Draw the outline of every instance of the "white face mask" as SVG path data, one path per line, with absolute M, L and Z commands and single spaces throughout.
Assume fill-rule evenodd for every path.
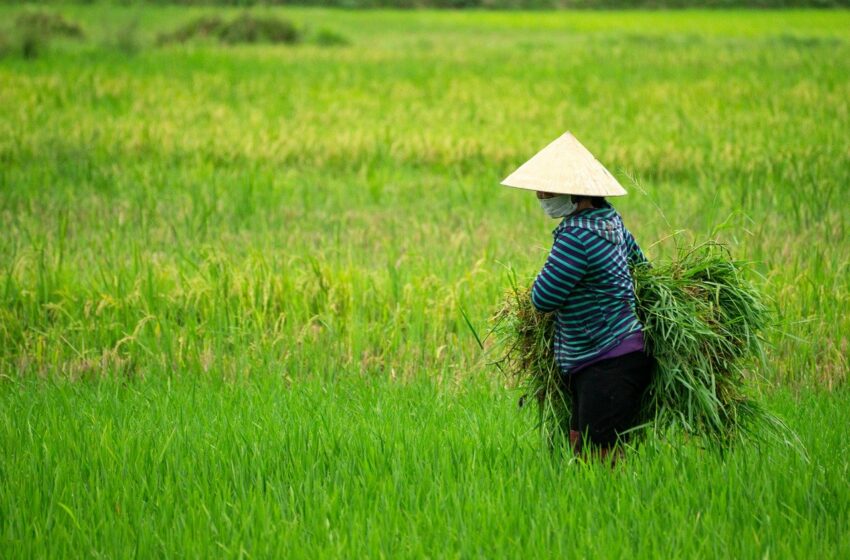
M 576 210 L 576 206 L 571 200 L 571 195 L 557 195 L 552 197 L 539 199 L 542 208 L 548 217 L 553 218 L 562 218 L 572 213 Z

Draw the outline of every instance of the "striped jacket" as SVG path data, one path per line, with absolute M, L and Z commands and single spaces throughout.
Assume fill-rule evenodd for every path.
M 615 348 L 627 335 L 642 331 L 642 326 L 635 314 L 635 300 L 633 283 L 629 269 L 629 262 L 642 262 L 646 259 L 630 232 L 626 229 L 618 213 L 606 202 L 606 207 L 581 210 L 566 217 L 553 232 L 554 244 L 545 264 L 535 280 L 532 291 L 532 303 L 541 312 L 556 312 L 556 328 L 554 340 L 554 353 L 561 372 L 566 374 Z

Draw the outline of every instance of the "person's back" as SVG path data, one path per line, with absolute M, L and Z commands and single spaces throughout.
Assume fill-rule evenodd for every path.
M 549 258 L 535 281 L 532 293 L 532 302 L 539 311 L 556 311 L 555 355 L 561 370 L 565 372 L 578 371 L 623 342 L 630 334 L 642 332 L 642 327 L 636 316 L 633 284 L 629 269 L 629 262 L 643 262 L 645 258 L 618 214 L 607 202 L 602 207 L 579 210 L 565 217 L 554 231 L 554 244 Z

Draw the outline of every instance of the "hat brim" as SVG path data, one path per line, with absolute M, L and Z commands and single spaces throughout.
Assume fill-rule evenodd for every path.
M 566 132 L 535 155 L 503 180 L 501 184 L 508 187 L 559 194 L 606 197 L 627 195 L 627 192 L 613 176 L 570 132 Z

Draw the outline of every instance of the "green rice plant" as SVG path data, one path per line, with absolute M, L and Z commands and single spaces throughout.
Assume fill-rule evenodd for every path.
M 286 549 L 288 558 L 343 557 L 425 557 L 432 551 L 459 557 L 626 557 L 641 560 L 662 557 L 762 557 L 769 546 L 781 558 L 845 558 L 850 550 L 850 502 L 844 429 L 850 392 L 793 395 L 785 389 L 770 397 L 770 405 L 783 412 L 810 445 L 814 460 L 807 464 L 781 447 L 768 447 L 759 454 L 747 447 L 722 458 L 699 449 L 653 440 L 614 473 L 602 465 L 568 468 L 527 439 L 528 416 L 514 413 L 512 394 L 477 382 L 442 388 L 424 378 L 409 382 L 339 376 L 332 384 L 323 379 L 283 381 L 271 376 L 244 382 L 183 375 L 134 382 L 118 379 L 90 383 L 20 379 L 0 380 L 0 438 L 4 479 L 0 489 L 0 555 L 4 558 L 52 558 L 88 548 L 105 557 L 141 556 L 271 557 Z
M 28 65 L 17 55 L 1 59 L 0 130 L 0 558 L 67 556 L 72 549 L 104 557 L 240 556 L 335 557 L 658 557 L 850 558 L 847 415 L 850 342 L 850 219 L 843 203 L 850 198 L 850 12 L 405 12 L 263 8 L 257 12 L 343 32 L 352 42 L 344 48 L 297 47 L 222 48 L 215 36 L 186 48 L 146 50 L 151 37 L 206 13 L 230 22 L 242 9 L 98 4 L 61 7 L 91 34 L 88 44 L 57 38 L 49 56 Z M 464 313 L 475 325 L 505 298 L 501 263 L 512 262 L 521 280 L 538 267 L 546 229 L 533 197 L 497 187 L 498 179 L 563 126 L 581 126 L 590 148 L 617 173 L 633 175 L 649 193 L 617 202 L 638 239 L 655 239 L 683 227 L 703 239 L 730 212 L 755 218 L 730 222 L 722 234 L 761 276 L 756 284 L 778 309 L 768 339 L 759 400 L 784 417 L 805 443 L 810 463 L 778 445 L 738 445 L 722 456 L 677 438 L 650 438 L 614 473 L 600 463 L 568 468 L 533 437 L 536 417 L 515 412 L 516 392 L 500 386 L 462 322 Z M 135 59 L 96 45 L 136 17 L 142 48 Z M 657 268 L 676 251 L 668 244 L 650 248 Z M 7 36 L 21 7 L 0 6 Z M 671 221 L 656 219 L 655 200 Z
M 783 423 L 748 395 L 746 384 L 747 367 L 764 357 L 763 334 L 769 325 L 770 315 L 759 293 L 745 277 L 747 263 L 733 260 L 724 244 L 707 242 L 687 248 L 680 248 L 676 258 L 653 265 L 643 264 L 633 268 L 637 313 L 644 325 L 647 350 L 655 359 L 656 367 L 641 413 L 644 424 L 658 433 L 679 431 L 721 448 L 746 436 L 777 435 L 786 431 Z M 529 288 L 521 288 L 513 278 L 511 289 L 503 305 L 493 317 L 500 356 L 495 362 L 506 375 L 527 390 L 521 403 L 529 396 L 538 401 L 539 425 L 546 441 L 553 444 L 564 436 L 570 412 L 570 402 L 562 385 L 562 376 L 555 363 L 553 350 L 554 316 L 537 312 L 531 303 Z

